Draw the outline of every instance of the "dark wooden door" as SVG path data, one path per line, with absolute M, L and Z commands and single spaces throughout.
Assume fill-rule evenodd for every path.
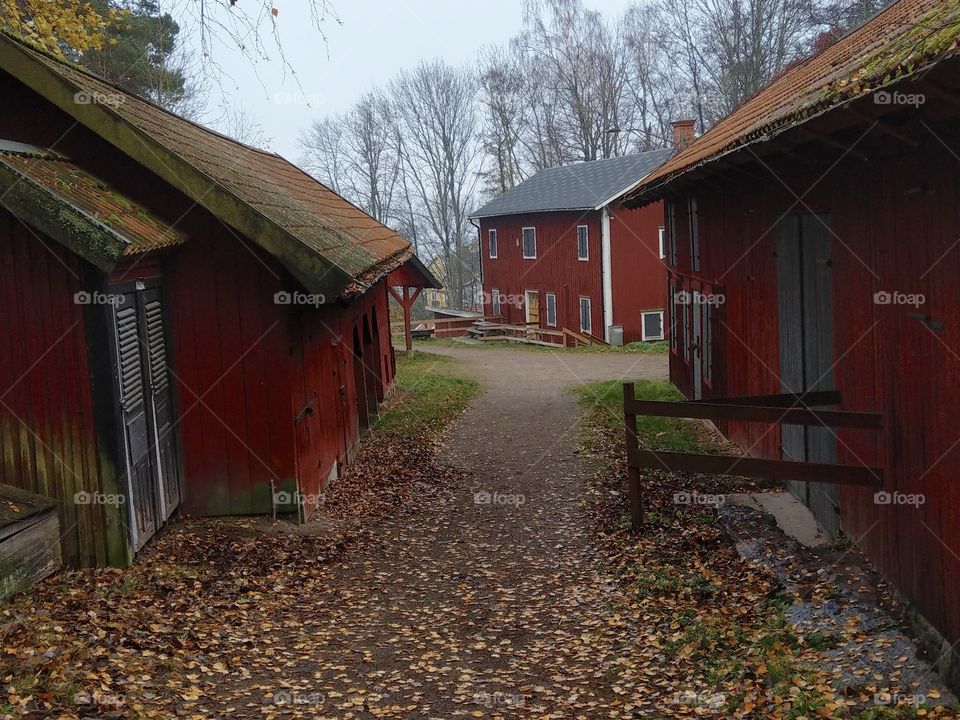
M 360 431 L 364 431 L 370 427 L 366 386 L 366 374 L 364 370 L 364 363 L 363 348 L 356 327 L 353 332 L 353 369 L 358 423 Z
M 120 300 L 114 306 L 115 348 L 115 368 L 122 440 L 125 459 L 126 490 L 133 545 L 138 551 L 181 504 L 182 465 L 169 363 L 168 336 L 160 287 L 147 288 L 138 283 L 135 288 L 113 294 Z
M 155 479 L 156 470 L 152 452 L 151 431 L 148 415 L 147 382 L 140 339 L 141 332 L 136 291 L 116 296 L 124 300 L 115 307 L 116 372 L 118 385 L 120 418 L 126 466 L 126 497 L 131 525 L 131 538 L 136 551 L 155 533 L 160 522 L 158 509 L 159 501 Z
M 690 311 L 692 315 L 692 337 L 691 356 L 693 379 L 693 394 L 695 401 L 703 398 L 703 348 L 704 344 L 703 331 L 703 314 L 704 310 L 703 295 L 697 290 L 693 290 L 689 296 L 691 304 Z
M 148 417 L 152 428 L 152 438 L 158 477 L 161 521 L 167 520 L 181 502 L 182 474 L 181 456 L 173 396 L 170 380 L 168 343 L 164 307 L 160 288 L 152 288 L 139 293 L 139 309 L 146 357 L 150 396 L 151 412 Z
M 781 390 L 785 392 L 823 391 L 835 389 L 834 380 L 831 246 L 828 216 L 789 215 L 781 221 L 778 230 L 779 322 Z M 781 449 L 784 459 L 825 463 L 836 463 L 836 438 L 831 428 L 783 425 Z M 793 494 L 810 507 L 821 527 L 833 537 L 840 529 L 836 486 L 828 483 L 789 482 L 788 486 Z

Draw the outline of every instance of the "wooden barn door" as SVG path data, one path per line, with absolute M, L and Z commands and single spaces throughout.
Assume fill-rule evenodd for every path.
M 703 348 L 704 344 L 703 331 L 703 316 L 704 306 L 702 302 L 703 295 L 697 290 L 693 290 L 690 295 L 692 319 L 692 338 L 691 355 L 693 390 L 693 396 L 696 401 L 702 399 L 703 379 Z
M 119 301 L 112 306 L 114 315 L 115 367 L 122 440 L 126 464 L 126 487 L 132 538 L 135 550 L 139 550 L 180 504 L 182 469 L 168 363 L 167 334 L 161 291 L 156 287 L 148 289 L 139 283 L 134 289 L 115 293 Z
M 539 293 L 536 291 L 525 291 L 526 317 L 526 324 L 539 324 L 540 320 L 539 299 Z
M 353 329 L 353 369 L 357 415 L 359 428 L 361 432 L 370 427 L 366 389 L 363 348 L 357 328 Z
M 177 422 L 170 379 L 165 313 L 160 288 L 144 290 L 139 296 L 141 317 L 148 363 L 149 395 L 152 412 L 150 416 L 158 477 L 161 521 L 166 521 L 181 503 L 182 471 L 179 437 L 176 431 Z
M 824 391 L 834 389 L 834 372 L 831 248 L 827 216 L 790 215 L 781 221 L 778 229 L 779 331 L 781 390 L 785 392 Z M 837 463 L 836 438 L 830 428 L 783 425 L 781 448 L 783 459 L 824 463 Z M 840 531 L 836 486 L 828 483 L 787 482 L 790 491 L 810 508 L 823 529 L 833 537 Z

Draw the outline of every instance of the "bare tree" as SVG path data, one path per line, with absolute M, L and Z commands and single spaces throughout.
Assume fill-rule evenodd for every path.
M 437 253 L 442 259 L 448 296 L 455 307 L 463 307 L 465 299 L 464 289 L 477 270 L 470 265 L 477 254 L 463 250 L 475 246 L 475 236 L 469 218 L 478 176 L 477 162 L 479 157 L 478 116 L 475 98 L 477 83 L 473 74 L 467 70 L 454 68 L 440 61 L 421 63 L 416 69 L 402 72 L 391 84 L 393 103 L 401 123 L 404 140 L 403 156 L 406 173 L 424 220 L 437 246 Z
M 690 87 L 690 102 L 702 128 L 707 128 L 763 87 L 791 62 L 807 53 L 817 32 L 812 0 L 656 0 L 656 7 L 665 35 L 665 52 Z
M 383 224 L 396 224 L 399 209 L 394 205 L 399 198 L 398 187 L 401 183 L 401 164 L 397 125 L 389 99 L 382 92 L 374 91 L 365 95 L 346 113 L 317 121 L 299 139 L 303 165 L 316 177 L 333 189 L 359 206 Z
M 396 127 L 393 111 L 389 100 L 382 92 L 372 92 L 363 96 L 346 116 L 347 171 L 346 178 L 350 185 L 348 195 L 372 216 L 381 222 L 388 223 L 394 218 L 394 198 L 401 169 L 399 155 L 395 145 Z
M 224 102 L 220 107 L 220 115 L 211 125 L 215 129 L 225 135 L 247 145 L 265 150 L 269 149 L 271 141 L 266 135 L 262 125 L 255 115 L 249 111 L 242 104 L 233 104 Z
M 635 5 L 628 8 L 622 20 L 622 28 L 628 56 L 627 82 L 629 101 L 633 106 L 632 130 L 627 132 L 635 141 L 631 149 L 640 152 L 670 146 L 671 122 L 681 116 L 689 116 L 692 110 L 690 99 L 693 95 L 663 50 L 662 35 L 658 14 L 651 5 Z
M 490 162 L 484 174 L 487 192 L 493 195 L 501 194 L 523 180 L 526 175 L 521 161 L 522 138 L 530 121 L 528 110 L 529 83 L 524 75 L 523 58 L 510 47 L 495 46 L 482 51 L 479 63 L 479 75 L 482 92 L 481 102 L 484 116 L 484 123 L 481 133 L 483 148 Z
M 581 0 L 527 0 L 525 7 L 525 26 L 517 41 L 539 71 L 537 78 L 541 92 L 534 96 L 542 123 L 538 131 L 557 135 L 545 144 L 542 138 L 535 138 L 534 147 L 561 146 L 565 160 L 591 160 L 623 154 L 627 140 L 607 131 L 632 120 L 633 110 L 627 101 L 628 57 L 622 35 L 597 12 L 586 10 Z
M 301 163 L 308 172 L 339 194 L 347 196 L 344 186 L 347 182 L 346 171 L 347 166 L 345 141 L 346 125 L 342 116 L 335 116 L 316 121 L 301 136 L 298 141 L 302 154 Z

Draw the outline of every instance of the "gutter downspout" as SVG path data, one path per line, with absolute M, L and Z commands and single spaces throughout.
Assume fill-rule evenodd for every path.
M 604 330 L 603 335 L 605 342 L 610 342 L 611 328 L 613 322 L 612 260 L 611 243 L 611 217 L 609 206 L 604 206 L 601 211 L 601 248 L 602 266 L 601 275 Z

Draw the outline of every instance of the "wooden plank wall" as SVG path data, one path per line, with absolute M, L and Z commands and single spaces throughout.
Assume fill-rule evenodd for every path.
M 289 368 L 290 352 L 289 306 L 274 303 L 274 295 L 286 287 L 285 273 L 273 259 L 250 243 L 242 243 L 206 213 L 198 213 L 201 217 L 191 222 L 195 240 L 172 253 L 165 272 L 177 387 L 185 478 L 183 511 L 188 514 L 207 515 L 270 513 L 272 506 L 271 489 L 295 489 L 295 449 Z
M 840 489 L 840 527 L 914 605 L 951 643 L 960 639 L 960 487 L 956 480 L 960 472 L 960 388 L 955 379 L 960 368 L 960 295 L 956 288 L 960 226 L 960 163 L 930 135 L 915 154 L 905 145 L 893 153 L 889 144 L 863 147 L 870 161 L 849 155 L 815 185 L 830 163 L 799 171 L 796 163 L 770 166 L 799 195 L 814 187 L 792 212 L 829 213 L 831 220 L 836 387 L 843 393 L 844 409 L 882 412 L 885 427 L 881 434 L 846 429 L 838 432 L 838 462 L 886 467 L 884 491 L 925 495 L 926 502 L 919 506 L 876 503 L 872 489 L 849 487 Z M 722 284 L 726 295 L 719 334 L 718 391 L 725 396 L 779 392 L 779 354 L 775 223 L 797 200 L 771 175 L 769 181 L 744 179 L 736 183 L 701 185 L 691 190 L 699 200 L 703 267 L 701 276 Z M 765 426 L 729 423 L 723 428 L 736 443 L 756 457 L 779 458 L 779 430 Z M 918 307 L 875 303 L 874 294 L 881 291 L 924 295 L 926 302 Z M 685 212 L 678 212 L 679 271 L 689 272 Z M 681 358 L 671 355 L 671 378 L 689 394 L 691 372 Z M 943 135 L 960 148 L 960 138 Z
M 366 389 L 356 387 L 354 365 L 357 361 L 352 350 L 354 330 L 363 341 L 364 320 L 371 328 L 372 341 L 366 353 L 367 376 L 372 380 L 377 399 L 381 401 L 392 386 L 394 378 L 393 348 L 390 339 L 388 298 L 385 280 L 346 306 L 328 306 L 317 312 L 302 312 L 298 321 L 301 328 L 301 349 L 294 368 L 294 405 L 297 412 L 313 400 L 314 412 L 297 423 L 299 489 L 308 499 L 305 510 L 308 516 L 317 510 L 315 500 L 323 491 L 334 467 L 348 462 L 359 439 L 358 402 L 364 402 Z M 370 376 L 379 371 L 379 380 Z
M 63 560 L 71 566 L 87 566 L 107 563 L 103 504 L 77 504 L 74 499 L 75 492 L 101 493 L 98 452 L 93 418 L 86 335 L 85 306 L 74 302 L 74 296 L 84 288 L 81 279 L 87 271 L 81 261 L 50 239 L 35 234 L 5 210 L 0 210 L 0 326 L 4 335 L 0 347 L 0 482 L 56 499 L 63 539 Z
M 642 340 L 641 312 L 647 310 L 666 310 L 666 291 L 663 279 L 664 267 L 659 255 L 659 229 L 664 223 L 663 204 L 659 202 L 640 209 L 632 210 L 621 207 L 619 203 L 611 204 L 611 248 L 612 266 L 613 322 L 623 326 L 625 344 Z M 664 324 L 668 320 L 664 313 Z

